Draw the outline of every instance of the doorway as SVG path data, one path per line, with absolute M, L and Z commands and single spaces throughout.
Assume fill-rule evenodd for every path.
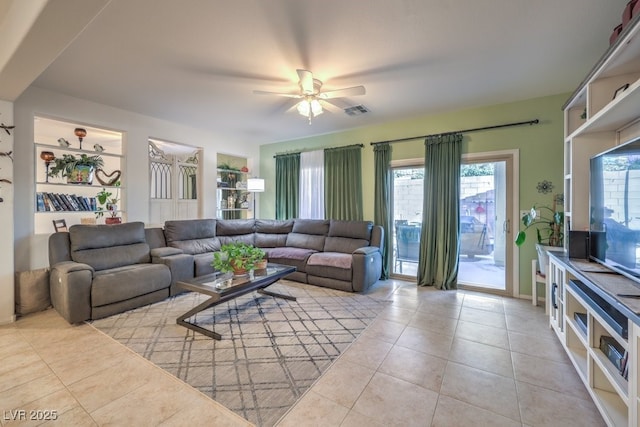
M 461 168 L 460 209 L 460 248 L 458 270 L 458 284 L 460 288 L 479 290 L 505 295 L 513 295 L 513 287 L 508 285 L 508 278 L 512 277 L 511 213 L 513 209 L 513 157 L 508 154 L 487 154 L 464 155 Z
M 149 173 L 150 195 L 149 220 L 151 224 L 161 225 L 167 220 L 190 219 L 198 218 L 199 207 L 198 188 L 199 177 L 198 164 L 201 149 L 195 147 L 153 139 L 148 140 L 149 148 Z
M 513 249 L 511 228 L 517 176 L 514 172 L 517 154 L 515 150 L 464 155 L 462 161 L 460 199 L 460 247 L 458 281 L 459 288 L 506 295 L 514 295 L 513 276 Z M 393 277 L 415 280 L 417 276 L 423 202 L 424 166 L 422 158 L 392 163 L 392 216 L 393 220 L 392 241 L 393 246 L 391 273 Z

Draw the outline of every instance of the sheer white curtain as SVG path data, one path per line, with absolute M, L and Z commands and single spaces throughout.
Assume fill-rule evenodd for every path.
M 304 152 L 300 153 L 300 176 L 299 199 L 300 203 L 299 210 L 299 217 L 309 219 L 324 219 L 324 150 Z

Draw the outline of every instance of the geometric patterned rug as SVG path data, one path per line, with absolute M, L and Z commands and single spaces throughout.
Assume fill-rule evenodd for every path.
M 179 295 L 160 302 L 91 322 L 93 326 L 256 425 L 268 427 L 273 426 L 296 401 L 375 318 L 387 301 L 375 297 L 281 280 L 268 289 L 276 292 L 295 296 L 297 301 L 271 297 L 253 292 L 204 311 L 189 319 L 208 329 L 213 328 L 222 335 L 222 340 L 218 341 L 175 324 L 176 318 L 209 297 L 193 292 Z

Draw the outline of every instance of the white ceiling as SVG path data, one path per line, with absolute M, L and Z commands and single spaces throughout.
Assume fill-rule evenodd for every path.
M 35 81 L 33 85 L 96 102 L 213 131 L 221 137 L 261 144 L 333 132 L 409 117 L 514 101 L 573 91 L 608 47 L 609 34 L 620 21 L 626 0 L 320 0 L 111 0 Z M 254 95 L 252 90 L 275 91 L 297 91 L 297 68 L 310 69 L 324 84 L 325 91 L 364 84 L 366 95 L 341 100 L 344 107 L 362 104 L 371 111 L 360 117 L 328 112 L 316 118 L 310 126 L 304 117 L 286 110 L 291 104 L 287 98 Z

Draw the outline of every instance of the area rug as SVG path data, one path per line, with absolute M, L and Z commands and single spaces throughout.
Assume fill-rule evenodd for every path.
M 193 293 L 182 294 L 164 301 L 92 322 L 94 327 L 112 337 L 167 371 L 258 426 L 273 426 L 306 390 L 310 387 L 341 353 L 371 322 L 387 302 L 372 296 L 350 293 L 283 280 L 271 286 L 269 290 L 295 296 L 297 302 L 263 295 L 254 292 L 201 312 L 190 320 L 208 329 L 214 328 L 224 338 L 218 341 L 175 324 L 176 318 L 206 299 L 204 295 Z

